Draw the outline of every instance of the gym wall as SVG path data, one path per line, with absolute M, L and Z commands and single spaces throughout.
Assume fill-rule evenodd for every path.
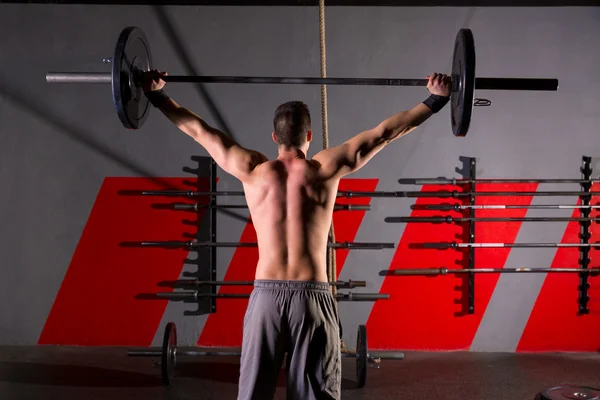
M 0 184 L 2 188 L 0 220 L 0 344 L 25 345 L 43 344 L 145 346 L 159 344 L 166 322 L 177 322 L 180 345 L 239 346 L 246 300 L 218 300 L 216 314 L 184 315 L 194 305 L 141 299 L 140 294 L 169 290 L 157 283 L 185 277 L 198 266 L 184 262 L 189 253 L 178 250 L 124 248 L 121 241 L 185 240 L 194 230 L 194 215 L 153 208 L 169 199 L 121 195 L 123 190 L 187 188 L 184 181 L 195 178 L 183 169 L 198 166 L 192 157 L 208 155 L 155 110 L 140 131 L 128 131 L 118 122 L 108 85 L 49 85 L 44 78 L 47 71 L 109 72 L 102 58 L 111 57 L 118 34 L 125 26 L 140 26 L 150 40 L 155 66 L 172 74 L 292 76 L 319 76 L 318 7 L 177 7 L 1 4 L 0 9 L 0 50 L 4 66 L 0 78 Z M 422 78 L 433 71 L 449 72 L 455 35 L 459 28 L 471 28 L 475 37 L 478 76 L 559 78 L 559 92 L 476 92 L 476 96 L 491 99 L 493 107 L 476 108 L 468 137 L 456 139 L 451 132 L 449 106 L 413 133 L 388 147 L 362 170 L 342 182 L 341 189 L 369 191 L 454 189 L 453 186 L 403 186 L 398 178 L 460 177 L 467 157 L 476 157 L 478 178 L 579 178 L 582 156 L 597 157 L 600 153 L 598 105 L 600 101 L 597 42 L 600 33 L 599 8 L 481 8 L 329 7 L 326 11 L 328 77 L 361 77 Z M 373 303 L 339 303 L 345 341 L 353 344 L 357 324 L 367 323 L 370 349 L 508 351 L 596 351 L 600 346 L 600 293 L 591 277 L 589 315 L 578 315 L 577 274 L 477 274 L 474 314 L 466 313 L 465 280 L 455 277 L 384 277 L 391 268 L 462 267 L 464 252 L 414 249 L 410 243 L 464 239 L 460 225 L 386 223 L 388 217 L 437 214 L 412 211 L 410 205 L 440 201 L 432 198 L 353 199 L 354 204 L 371 204 L 371 211 L 336 212 L 337 241 L 394 242 L 396 249 L 338 251 L 339 280 L 367 280 L 368 286 L 353 291 L 390 293 L 390 299 Z M 291 99 L 304 100 L 312 110 L 315 138 L 321 137 L 319 86 L 247 85 L 192 85 L 172 83 L 166 87 L 171 97 L 232 134 L 240 143 L 275 158 L 276 149 L 270 138 L 273 111 L 278 104 Z M 330 145 L 334 145 L 427 98 L 426 88 L 328 87 Z M 477 242 L 579 242 L 577 222 L 477 223 Z M 477 249 L 477 267 L 578 267 L 578 249 Z M 218 250 L 218 279 L 253 280 L 257 250 L 241 248 Z M 246 209 L 218 215 L 218 241 L 253 241 L 254 233 Z M 497 197 L 477 200 L 489 204 L 577 204 L 577 197 Z M 479 184 L 478 190 L 529 191 L 580 190 L 579 185 L 537 184 Z M 478 212 L 477 216 L 578 216 L 571 210 L 508 210 Z M 219 170 L 218 190 L 242 190 L 239 183 Z M 219 198 L 220 204 L 239 204 L 243 198 Z M 320 140 L 314 141 L 311 156 L 321 147 Z M 593 250 L 591 266 L 599 266 Z M 599 167 L 593 158 L 594 178 Z

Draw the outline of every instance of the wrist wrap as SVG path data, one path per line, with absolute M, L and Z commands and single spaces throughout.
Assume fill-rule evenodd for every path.
M 145 95 L 150 103 L 155 107 L 158 107 L 164 102 L 171 98 L 165 93 L 163 89 L 158 90 L 146 92 Z
M 432 94 L 422 103 L 424 104 L 431 109 L 433 113 L 437 113 L 438 112 L 447 104 L 451 97 L 447 96 L 443 96 Z

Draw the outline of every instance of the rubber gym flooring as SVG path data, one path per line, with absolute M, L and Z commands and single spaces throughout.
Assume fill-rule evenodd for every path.
M 170 389 L 163 387 L 160 378 L 160 368 L 152 364 L 158 361 L 152 358 L 126 357 L 126 348 L 36 347 L 0 347 L 0 400 L 22 399 L 133 400 L 173 399 L 218 400 L 235 399 L 239 364 L 238 357 L 189 358 L 178 362 L 176 382 Z M 600 386 L 600 354 L 525 354 L 457 352 L 441 353 L 408 352 L 404 361 L 384 360 L 380 369 L 369 368 L 366 388 L 356 389 L 354 385 L 354 359 L 343 359 L 343 399 L 386 399 L 421 400 L 425 399 L 448 400 L 466 399 L 507 400 L 533 399 L 541 389 L 563 383 L 572 383 L 596 387 Z M 275 399 L 285 399 L 285 377 L 282 371 Z

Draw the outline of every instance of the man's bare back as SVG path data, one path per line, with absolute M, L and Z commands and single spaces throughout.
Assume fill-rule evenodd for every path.
M 259 260 L 256 270 L 254 286 L 244 317 L 238 400 L 263 399 L 273 398 L 278 374 L 287 353 L 287 399 L 339 399 L 341 394 L 341 358 L 339 322 L 335 301 L 329 289 L 326 266 L 328 236 L 340 178 L 359 170 L 376 154 L 394 140 L 409 133 L 444 106 L 449 101 L 450 81 L 448 76 L 433 74 L 429 79 L 428 88 L 432 94 L 426 101 L 386 119 L 375 127 L 355 135 L 338 146 L 320 151 L 310 160 L 306 159 L 312 136 L 308 107 L 302 102 L 295 101 L 281 104 L 275 112 L 273 138 L 278 147 L 278 158 L 270 161 L 260 152 L 243 147 L 226 134 L 209 125 L 197 115 L 176 103 L 161 90 L 165 83 L 160 72 L 151 71 L 143 87 L 150 102 L 157 107 L 181 130 L 202 146 L 222 169 L 242 182 L 258 241 Z
M 256 167 L 251 178 L 244 183 L 244 191 L 258 240 L 259 258 L 255 278 L 273 280 L 293 280 L 327 282 L 326 259 L 327 239 L 337 192 L 339 179 L 326 179 L 320 173 L 320 169 L 317 163 L 299 157 L 279 159 L 265 162 Z

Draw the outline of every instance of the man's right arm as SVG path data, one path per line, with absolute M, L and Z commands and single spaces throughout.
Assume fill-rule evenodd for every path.
M 431 105 L 420 103 L 412 109 L 400 112 L 386 119 L 376 127 L 358 134 L 337 147 L 324 150 L 314 156 L 313 160 L 319 163 L 323 174 L 325 178 L 340 178 L 345 175 L 355 172 L 367 164 L 369 160 L 391 142 L 411 132 L 439 110 L 434 104 L 432 111 Z M 428 86 L 432 94 L 446 97 L 446 102 L 449 94 L 449 78 L 444 75 L 438 76 L 434 74 L 430 79 Z

